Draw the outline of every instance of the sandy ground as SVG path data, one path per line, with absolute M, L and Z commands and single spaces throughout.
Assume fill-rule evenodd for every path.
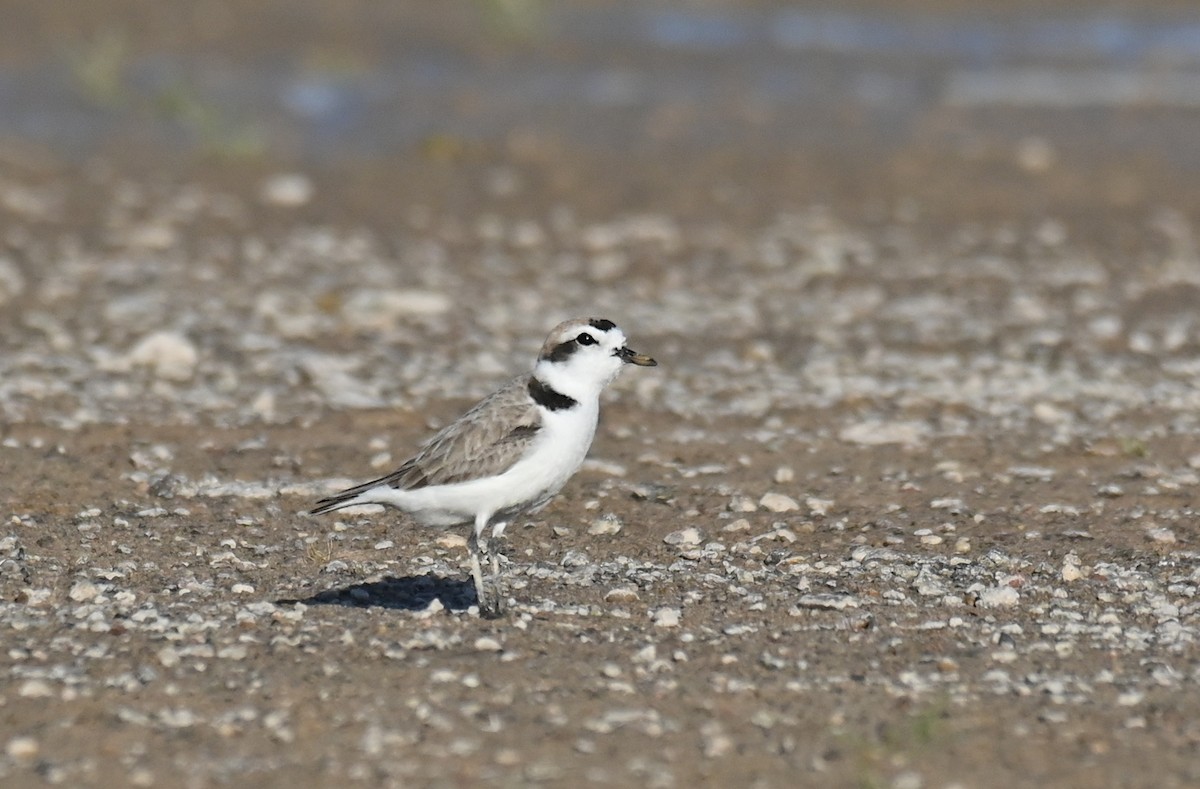
M 523 133 L 496 142 L 439 137 L 402 153 L 322 162 L 111 148 L 79 157 L 25 140 L 6 140 L 0 153 L 0 778 L 4 786 L 531 786 L 1193 786 L 1200 782 L 1197 501 L 1200 490 L 1200 249 L 1189 177 L 1164 158 L 989 129 L 988 115 L 945 110 L 898 149 L 658 148 L 627 152 Z M 303 513 L 324 492 L 386 472 L 475 398 L 527 366 L 546 331 L 560 319 L 582 314 L 612 317 L 660 367 L 628 371 L 607 395 L 591 460 L 547 509 L 509 529 L 509 616 L 481 620 L 467 579 L 463 535 L 414 529 L 395 514 L 311 517 Z M 947 150 L 943 130 L 966 128 L 972 144 Z

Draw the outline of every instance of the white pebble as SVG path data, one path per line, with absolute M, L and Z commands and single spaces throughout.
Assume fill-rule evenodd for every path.
M 75 583 L 71 588 L 68 594 L 69 598 L 76 602 L 85 602 L 95 599 L 100 593 L 100 587 L 90 581 L 83 580 Z
M 838 439 L 844 442 L 870 446 L 890 444 L 916 445 L 921 443 L 930 431 L 928 425 L 918 422 L 890 422 L 871 420 L 846 427 L 839 432 Z
M 763 495 L 759 500 L 758 505 L 765 510 L 778 513 L 799 510 L 800 506 L 796 500 L 783 494 L 770 492 Z
M 812 515 L 817 516 L 822 516 L 826 515 L 835 502 L 830 499 L 823 499 L 809 496 L 804 500 Z
M 1147 538 L 1154 542 L 1166 544 L 1172 544 L 1176 542 L 1176 536 L 1173 530 L 1163 527 L 1151 527 L 1146 529 Z
M 192 377 L 198 362 L 199 354 L 194 344 L 180 333 L 168 331 L 159 331 L 146 336 L 135 345 L 126 356 L 126 360 L 130 366 L 146 366 L 151 368 L 157 377 L 171 381 L 187 381 Z
M 447 533 L 438 537 L 435 541 L 438 546 L 447 549 L 462 548 L 466 547 L 468 541 L 466 537 L 462 535 L 454 533 Z
M 774 471 L 773 479 L 776 484 L 785 484 L 794 481 L 795 477 L 795 472 L 790 466 L 781 466 Z
M 986 608 L 1009 607 L 1019 604 L 1020 596 L 1016 589 L 1010 586 L 1001 586 L 985 589 L 979 593 L 978 606 Z
M 37 757 L 40 750 L 39 742 L 34 738 L 26 736 L 18 736 L 11 739 L 7 742 L 5 750 L 7 756 L 15 761 L 26 762 L 30 761 Z
M 623 527 L 621 520 L 615 515 L 611 514 L 606 514 L 592 522 L 587 530 L 587 534 L 595 536 L 602 535 L 614 535 L 619 533 Z
M 476 651 L 485 652 L 498 652 L 503 650 L 502 644 L 495 638 L 488 636 L 483 636 L 476 639 L 473 646 Z
M 607 592 L 604 598 L 606 602 L 618 602 L 625 603 L 637 601 L 640 597 L 635 586 L 619 586 L 613 588 Z
M 729 508 L 732 512 L 755 512 L 758 508 L 755 502 L 748 497 L 742 496 L 734 496 L 731 500 Z
M 302 174 L 277 174 L 267 179 L 262 185 L 260 192 L 260 198 L 264 203 L 284 207 L 296 207 L 309 203 L 315 191 L 312 181 L 306 176 Z
M 18 695 L 24 698 L 48 698 L 54 695 L 53 690 L 49 684 L 43 680 L 39 679 L 28 679 L 19 686 L 18 691 Z
M 681 616 L 681 609 L 677 608 L 665 607 L 656 610 L 653 614 L 653 619 L 655 626 L 667 628 L 679 627 Z
M 693 526 L 672 532 L 664 537 L 664 542 L 669 545 L 697 545 L 701 543 L 703 538 L 699 530 Z

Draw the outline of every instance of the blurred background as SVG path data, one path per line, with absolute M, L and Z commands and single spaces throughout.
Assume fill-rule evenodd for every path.
M 578 159 L 637 161 L 662 175 L 750 188 L 769 202 L 785 197 L 854 201 L 899 191 L 939 204 L 984 206 L 1023 186 L 1084 200 L 1129 205 L 1160 189 L 1185 182 L 1200 168 L 1200 147 L 1194 143 L 1200 92 L 1200 14 L 1187 2 L 871 2 L 638 2 L 479 0 L 472 2 L 194 2 L 181 5 L 119 0 L 83 4 L 6 0 L 0 40 L 0 136 L 8 159 L 40 154 L 77 163 L 99 155 L 140 162 L 153 155 L 188 161 L 291 162 L 311 167 L 342 168 L 400 158 L 462 163 L 495 156 L 558 166 L 595 181 Z M 619 204 L 642 202 L 651 186 L 618 189 Z M 616 187 L 599 178 L 597 198 Z
M 868 402 L 887 412 L 898 380 L 911 389 L 923 359 L 930 387 L 944 382 L 946 352 L 963 368 L 1022 362 L 1006 379 L 1081 370 L 1084 378 L 1030 383 L 1030 397 L 1079 398 L 1087 376 L 1126 360 L 1125 377 L 1154 367 L 1146 354 L 1172 354 L 1181 386 L 1200 335 L 1190 302 L 1200 291 L 1194 226 L 1200 169 L 1200 10 L 1185 2 L 640 2 L 481 0 L 431 3 L 340 0 L 55 3 L 6 0 L 0 30 L 0 221 L 5 222 L 0 301 L 10 306 L 9 344 L 30 354 L 18 371 L 41 382 L 9 385 L 8 413 L 41 414 L 53 403 L 72 419 L 120 418 L 133 403 L 172 419 L 219 412 L 240 420 L 306 415 L 318 407 L 414 406 L 447 386 L 471 395 L 525 362 L 550 325 L 574 314 L 609 314 L 675 360 L 671 373 L 644 379 L 643 404 L 666 401 L 688 413 Z M 711 374 L 717 368 L 772 385 L 745 397 Z M 972 414 L 1006 409 L 1007 390 L 998 384 Z M 1158 378 L 1127 394 L 1137 402 Z M 859 381 L 846 393 L 837 375 Z

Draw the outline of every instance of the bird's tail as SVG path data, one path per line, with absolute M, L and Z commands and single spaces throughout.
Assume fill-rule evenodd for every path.
M 379 480 L 375 480 L 341 491 L 331 496 L 319 500 L 316 507 L 310 510 L 310 514 L 316 515 L 366 502 L 360 500 L 362 494 L 379 486 Z
M 317 506 L 310 510 L 310 514 L 317 515 L 332 511 L 355 504 L 359 494 L 358 491 L 351 490 L 342 492 L 330 497 L 324 498 L 317 502 Z

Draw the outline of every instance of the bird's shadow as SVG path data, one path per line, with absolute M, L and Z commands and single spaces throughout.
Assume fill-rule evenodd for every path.
M 445 578 L 432 574 L 386 578 L 381 580 L 322 590 L 304 599 L 290 598 L 276 600 L 276 605 L 334 605 L 358 608 L 380 607 L 390 609 L 414 611 L 426 610 L 434 600 L 439 601 L 445 609 L 453 611 L 465 611 L 471 606 L 478 604 L 473 583 L 453 578 Z

